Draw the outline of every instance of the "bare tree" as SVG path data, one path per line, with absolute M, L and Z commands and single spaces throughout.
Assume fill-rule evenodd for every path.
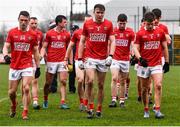
M 6 26 L 5 22 L 3 22 L 0 28 L 0 53 L 1 51 L 7 35 L 7 24 Z

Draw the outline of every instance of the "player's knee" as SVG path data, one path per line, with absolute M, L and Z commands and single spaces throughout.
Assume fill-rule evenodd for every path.
M 62 79 L 61 81 L 60 79 L 61 84 L 65 86 L 66 84 L 66 79 Z
M 88 79 L 87 83 L 88 85 L 93 84 L 94 80 L 92 79 Z
M 15 96 L 16 92 L 15 90 L 11 89 L 8 91 L 8 95 L 11 97 Z
M 117 77 L 113 76 L 112 79 L 113 82 L 116 83 L 117 83 Z
M 29 86 L 25 86 L 24 88 L 24 92 L 25 94 L 29 94 L 29 89 L 30 91 Z
M 155 83 L 155 89 L 159 90 L 159 92 L 162 88 L 162 87 L 161 83 L 157 83 L 156 85 Z
M 33 80 L 32 83 L 32 85 L 37 85 L 38 81 L 37 80 Z
M 82 84 L 84 82 L 83 78 L 78 77 L 77 81 L 78 79 L 78 84 Z
M 103 90 L 104 88 L 103 83 L 98 83 L 98 86 L 99 90 Z

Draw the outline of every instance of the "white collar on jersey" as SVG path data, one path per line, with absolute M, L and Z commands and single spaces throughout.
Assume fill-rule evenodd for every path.
M 26 30 L 27 31 L 29 31 L 29 25 Z M 19 26 L 18 25 L 18 30 L 21 30 Z
M 93 21 L 96 22 L 95 17 L 93 17 Z M 104 22 L 104 18 L 103 18 L 101 22 Z

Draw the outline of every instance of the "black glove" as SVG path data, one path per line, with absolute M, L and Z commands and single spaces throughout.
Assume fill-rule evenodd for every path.
M 36 68 L 35 74 L 35 78 L 39 78 L 41 73 L 40 70 L 40 68 Z
M 167 62 L 165 62 L 164 66 L 163 64 L 163 69 L 164 73 L 169 72 L 169 63 Z
M 148 65 L 147 60 L 141 57 L 140 56 L 139 60 L 141 64 L 143 67 L 147 67 Z
M 136 55 L 133 55 L 130 60 L 130 64 L 132 65 L 136 65 L 134 64 L 138 63 L 138 59 L 134 56 Z
M 7 55 L 5 55 L 4 58 L 6 64 L 10 64 L 11 62 L 11 57 Z

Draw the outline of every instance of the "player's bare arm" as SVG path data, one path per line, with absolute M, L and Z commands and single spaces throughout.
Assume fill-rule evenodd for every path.
M 41 67 L 40 66 L 40 56 L 38 48 L 38 46 L 34 46 L 34 47 L 33 51 L 35 52 L 33 52 L 36 65 L 37 65 L 37 68 Z
M 3 54 L 4 56 L 8 55 L 8 50 L 10 47 L 10 43 L 5 42 L 3 48 Z
M 48 42 L 44 42 L 40 52 L 40 59 L 45 56 L 46 52 L 46 49 L 48 45 Z
M 116 45 L 115 44 L 115 36 L 113 35 L 112 34 L 109 38 L 110 41 L 109 54 L 112 55 L 114 54 Z
M 68 61 L 69 58 L 71 65 L 73 62 L 73 54 L 72 50 L 74 45 L 74 42 L 70 41 L 70 42 L 66 51 L 66 52 L 65 56 L 64 61 Z
M 165 42 L 162 42 L 163 52 L 164 52 L 165 62 L 168 62 L 169 64 L 169 56 L 167 44 L 167 41 L 163 41 Z
M 78 58 L 82 58 L 83 56 L 83 55 L 85 44 L 86 37 L 83 35 L 81 35 L 81 37 L 79 45 Z
M 133 44 L 133 49 L 135 56 L 139 59 L 141 56 L 139 52 L 140 46 L 139 44 Z

